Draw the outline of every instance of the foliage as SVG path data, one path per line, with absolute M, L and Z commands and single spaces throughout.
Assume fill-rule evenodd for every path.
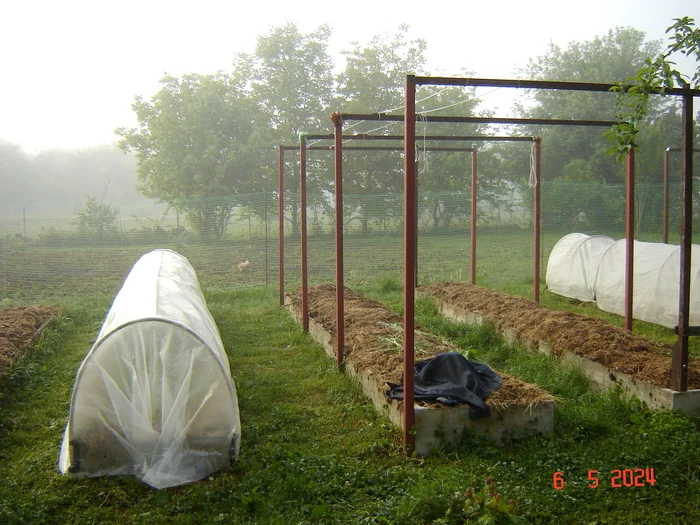
M 450 502 L 444 517 L 435 521 L 435 525 L 448 525 L 454 523 L 477 523 L 485 525 L 506 525 L 516 523 L 516 502 L 512 500 L 506 501 L 498 489 L 493 478 L 489 476 L 484 487 L 480 490 L 469 488 L 462 493 L 458 492 Z
M 301 33 L 293 22 L 280 27 L 273 28 L 265 35 L 258 37 L 254 55 L 250 57 L 252 93 L 257 102 L 261 105 L 267 125 L 276 131 L 276 139 L 294 142 L 301 131 L 310 131 L 329 124 L 328 116 L 333 93 L 333 62 L 328 50 L 328 41 L 331 34 L 330 27 L 323 25 L 308 34 Z
M 0 141 L 0 206 L 7 206 L 11 204 L 23 203 L 30 198 L 30 183 L 34 174 L 34 168 L 29 157 L 23 153 L 19 146 L 5 141 Z
M 85 194 L 98 195 L 106 190 L 103 201 L 115 206 L 128 204 L 148 203 L 146 199 L 134 189 L 136 164 L 134 156 L 126 155 L 115 146 L 107 145 L 78 150 L 49 150 L 34 155 L 23 151 L 16 145 L 0 141 L 0 205 L 12 209 L 24 209 L 28 212 L 63 212 L 77 208 Z
M 643 32 L 627 27 L 619 27 L 589 41 L 572 42 L 564 49 L 552 44 L 546 54 L 530 61 L 528 65 L 522 72 L 529 78 L 564 81 L 612 83 L 615 79 L 628 77 L 644 63 L 645 57 L 659 52 L 661 45 L 656 41 L 647 41 Z M 546 170 L 548 181 L 564 177 L 572 181 L 582 182 L 619 183 L 624 179 L 624 170 L 604 154 L 608 147 L 601 137 L 600 128 L 573 126 L 528 126 L 528 134 L 543 136 L 542 163 Z M 535 103 L 532 107 L 520 106 L 519 111 L 524 117 L 541 118 L 611 120 L 616 111 L 614 97 L 607 93 L 549 90 L 533 90 L 531 95 Z M 654 121 L 676 118 L 677 108 L 668 100 L 654 99 L 649 106 L 649 117 Z M 652 180 L 660 175 L 654 168 L 657 164 L 640 164 L 636 180 Z M 676 136 L 675 128 L 664 127 L 666 142 L 671 142 Z M 650 155 L 662 156 L 661 151 L 649 147 Z
M 345 68 L 337 77 L 337 92 L 336 103 L 342 112 L 360 113 L 379 112 L 395 112 L 403 108 L 404 81 L 407 73 L 419 73 L 424 69 L 426 44 L 422 39 L 408 39 L 408 26 L 400 26 L 394 35 L 375 35 L 368 44 L 352 43 L 352 48 L 342 52 L 346 60 Z M 344 165 L 344 194 L 351 196 L 376 194 L 393 195 L 400 194 L 403 180 L 403 167 L 400 152 L 354 151 L 346 150 Z M 345 126 L 348 130 L 354 127 L 353 133 L 391 134 L 392 130 L 396 130 L 395 124 L 372 123 L 372 129 L 361 128 L 361 123 L 349 123 Z M 372 207 L 361 205 L 357 207 L 357 220 L 361 223 L 363 232 L 368 232 L 372 221 Z M 385 143 L 373 142 L 376 146 L 397 146 L 396 140 Z M 352 141 L 347 146 L 354 146 Z
M 162 87 L 148 102 L 137 96 L 133 106 L 139 124 L 139 128 L 115 130 L 122 138 L 120 145 L 125 152 L 134 151 L 138 162 L 139 189 L 147 196 L 184 211 L 193 228 L 201 235 L 219 238 L 230 218 L 235 201 L 225 200 L 200 206 L 203 199 L 245 192 L 256 177 L 253 155 L 246 146 L 255 126 L 256 118 L 254 106 L 243 89 L 242 80 L 235 75 L 219 73 L 213 75 L 184 75 L 181 79 L 166 75 L 161 81 Z
M 669 59 L 675 52 L 696 58 L 696 62 L 700 62 L 700 29 L 696 28 L 694 18 L 686 17 L 674 19 L 674 23 L 665 30 L 670 40 L 665 49 L 653 58 L 648 57 L 635 73 L 618 82 L 613 89 L 616 93 L 616 118 L 620 123 L 604 135 L 612 145 L 607 153 L 617 155 L 618 161 L 622 161 L 630 150 L 638 147 L 638 137 L 642 122 L 649 116 L 653 94 L 665 94 L 666 90 L 676 87 L 697 88 L 700 84 L 700 66 L 697 66 L 691 79 L 676 69 L 676 63 Z
M 116 208 L 103 203 L 98 203 L 96 197 L 86 195 L 83 208 L 77 212 L 77 226 L 79 234 L 94 237 L 101 238 L 108 234 L 112 234 L 117 232 L 117 218 L 118 214 Z
M 328 51 L 329 27 L 324 25 L 309 33 L 302 33 L 294 23 L 288 23 L 281 27 L 272 28 L 267 34 L 258 37 L 255 52 L 251 55 L 243 55 L 241 59 L 249 65 L 248 77 L 251 96 L 258 105 L 262 120 L 256 132 L 258 154 L 256 161 L 259 168 L 271 182 L 264 188 L 260 187 L 256 191 L 273 189 L 278 166 L 276 145 L 292 145 L 298 143 L 300 133 L 326 128 L 330 123 L 328 117 L 333 96 L 333 61 Z M 307 194 L 309 205 L 323 205 L 323 194 L 330 188 L 331 155 L 311 155 L 307 156 Z M 285 208 L 290 211 L 292 232 L 298 235 L 300 206 L 298 194 L 299 180 L 299 170 L 296 166 L 298 153 L 289 152 L 286 157 L 293 160 L 292 168 L 286 169 L 286 183 Z M 264 217 L 264 210 L 259 206 L 251 210 L 260 218 Z

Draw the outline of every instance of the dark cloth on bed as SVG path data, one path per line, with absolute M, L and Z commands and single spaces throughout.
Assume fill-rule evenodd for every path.
M 491 412 L 485 401 L 501 384 L 501 377 L 486 365 L 478 362 L 468 360 L 462 355 L 456 352 L 440 353 L 432 358 L 415 363 L 414 396 L 415 401 L 439 402 L 449 406 L 462 403 L 470 405 L 470 419 L 489 417 Z M 403 384 L 386 383 L 391 387 L 386 393 L 388 398 L 403 400 Z

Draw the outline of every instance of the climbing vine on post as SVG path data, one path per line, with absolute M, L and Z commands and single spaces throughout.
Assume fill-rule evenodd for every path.
M 665 50 L 654 59 L 647 58 L 644 65 L 632 76 L 616 84 L 611 90 L 617 92 L 616 109 L 616 119 L 620 122 L 604 135 L 612 145 L 606 153 L 617 155 L 618 161 L 622 162 L 629 151 L 637 146 L 637 138 L 641 121 L 647 116 L 649 96 L 655 93 L 664 94 L 666 90 L 676 87 L 689 88 L 700 88 L 700 66 L 697 66 L 691 79 L 676 69 L 676 63 L 668 58 L 675 53 L 697 58 L 695 62 L 700 62 L 700 29 L 695 27 L 694 19 L 690 17 L 674 18 L 675 23 L 667 28 L 666 33 L 670 35 L 670 41 Z

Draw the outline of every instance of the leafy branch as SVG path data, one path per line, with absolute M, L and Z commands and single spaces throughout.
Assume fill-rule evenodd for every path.
M 667 89 L 671 89 L 677 86 L 684 88 L 697 88 L 700 84 L 700 67 L 697 67 L 691 79 L 676 69 L 676 63 L 668 58 L 675 53 L 693 57 L 700 62 L 700 29 L 696 28 L 693 17 L 674 18 L 675 23 L 666 29 L 666 34 L 670 34 L 668 47 L 654 59 L 647 58 L 643 66 L 635 74 L 616 84 L 611 90 L 617 93 L 616 104 L 616 118 L 619 123 L 609 131 L 603 134 L 612 146 L 606 153 L 617 155 L 617 159 L 621 162 L 629 151 L 638 146 L 637 137 L 640 130 L 640 124 L 648 114 L 649 97 L 653 94 L 665 94 Z

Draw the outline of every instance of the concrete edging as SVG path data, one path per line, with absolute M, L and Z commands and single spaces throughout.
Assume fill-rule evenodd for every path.
M 579 356 L 572 352 L 564 352 L 560 358 L 563 362 L 572 364 L 580 368 L 588 378 L 591 386 L 597 389 L 605 389 L 615 385 L 620 385 L 630 393 L 645 403 L 651 408 L 664 408 L 678 411 L 694 417 L 700 417 L 700 390 L 690 390 L 686 392 L 679 392 L 638 380 L 628 374 L 611 370 L 599 363 L 585 357 Z M 460 322 L 475 326 L 482 325 L 490 322 L 488 317 L 467 310 L 453 303 L 422 292 L 417 292 L 417 296 L 430 298 L 436 305 L 441 315 L 454 321 Z M 509 343 L 517 342 L 532 350 L 536 350 L 548 354 L 552 353 L 551 347 L 546 342 L 541 341 L 534 345 L 518 339 L 514 332 L 506 328 L 500 332 Z
M 469 407 L 465 405 L 453 407 L 426 407 L 414 403 L 416 429 L 415 442 L 415 451 L 422 456 L 427 456 L 446 445 L 456 445 L 467 429 L 484 434 L 496 440 L 504 440 L 523 437 L 533 433 L 547 434 L 553 432 L 555 401 L 545 401 L 529 405 L 514 405 L 501 410 L 492 409 L 492 417 L 474 420 L 469 418 Z M 386 417 L 396 426 L 402 428 L 402 418 L 403 402 L 389 399 L 385 396 L 386 386 L 370 371 L 358 369 L 349 357 L 343 364 L 348 374 L 359 382 L 365 393 L 372 401 L 378 412 Z M 335 360 L 335 349 L 331 343 L 331 334 L 320 324 L 310 317 L 309 322 L 309 335 L 322 345 L 328 355 Z M 300 322 L 302 313 L 287 296 L 285 304 L 294 320 Z

